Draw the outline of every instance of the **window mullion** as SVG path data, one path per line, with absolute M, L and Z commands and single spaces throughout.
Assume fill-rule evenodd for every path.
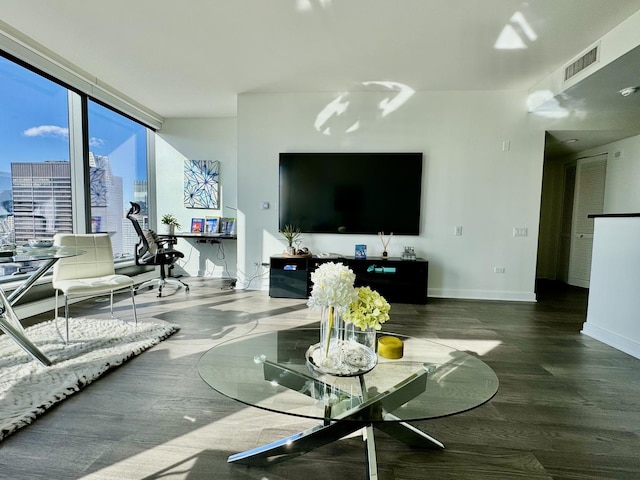
M 85 152 L 86 148 L 86 143 L 83 139 L 84 135 L 83 129 L 86 128 L 87 122 L 82 119 L 86 112 L 86 108 L 83 108 L 83 100 L 81 96 L 73 91 L 69 91 L 68 95 L 69 113 L 69 138 L 70 150 L 69 154 L 71 170 L 72 197 L 73 211 L 73 231 L 77 233 L 88 233 L 88 225 L 89 209 L 87 199 L 89 195 L 88 189 L 90 184 L 85 180 L 89 177 L 87 173 L 88 167 L 84 159 L 88 157 L 88 152 Z

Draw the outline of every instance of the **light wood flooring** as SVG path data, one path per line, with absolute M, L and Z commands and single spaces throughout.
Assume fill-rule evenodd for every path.
M 48 413 L 0 443 L 0 478 L 16 480 L 127 479 L 249 480 L 365 478 L 365 462 L 361 440 L 357 437 L 345 439 L 297 458 L 265 468 L 227 465 L 227 456 L 310 427 L 314 422 L 258 410 L 225 398 L 209 388 L 198 376 L 196 365 L 201 354 L 218 343 L 247 333 L 317 324 L 318 314 L 308 310 L 303 300 L 271 299 L 266 292 L 225 289 L 223 280 L 187 278 L 192 291 L 179 290 L 159 300 L 151 290 L 137 295 L 140 318 L 154 317 L 179 324 L 181 331 L 51 409 Z M 429 305 L 394 305 L 387 330 L 432 339 L 478 354 L 499 375 L 500 391 L 490 403 L 464 414 L 417 424 L 447 445 L 443 451 L 411 449 L 380 432 L 376 437 L 380 480 L 447 479 L 558 479 L 640 479 L 640 361 L 579 333 L 586 314 L 586 290 L 550 285 L 539 288 L 539 303 L 520 303 L 431 299 Z M 109 304 L 92 300 L 73 306 L 74 316 L 105 314 Z M 130 314 L 126 296 L 118 299 L 118 311 L 124 317 Z

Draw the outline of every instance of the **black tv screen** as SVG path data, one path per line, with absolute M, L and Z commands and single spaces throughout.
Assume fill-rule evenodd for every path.
M 418 235 L 420 227 L 422 172 L 422 153 L 280 153 L 279 166 L 279 228 L 283 229 L 287 225 L 297 226 L 306 233 L 376 234 L 383 231 L 400 235 Z

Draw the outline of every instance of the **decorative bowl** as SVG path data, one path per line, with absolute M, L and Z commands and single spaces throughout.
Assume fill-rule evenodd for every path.
M 35 248 L 47 248 L 53 246 L 53 240 L 49 239 L 30 239 L 28 242 L 29 246 Z

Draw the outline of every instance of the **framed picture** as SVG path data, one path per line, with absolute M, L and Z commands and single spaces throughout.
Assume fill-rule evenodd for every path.
M 191 233 L 201 233 L 203 232 L 205 223 L 204 218 L 192 218 L 191 223 Z
M 219 208 L 219 161 L 207 160 L 185 160 L 184 167 L 184 206 L 188 208 L 200 208 L 215 209 Z
M 219 217 L 213 217 L 209 216 L 205 218 L 205 233 L 219 233 L 220 219 Z

